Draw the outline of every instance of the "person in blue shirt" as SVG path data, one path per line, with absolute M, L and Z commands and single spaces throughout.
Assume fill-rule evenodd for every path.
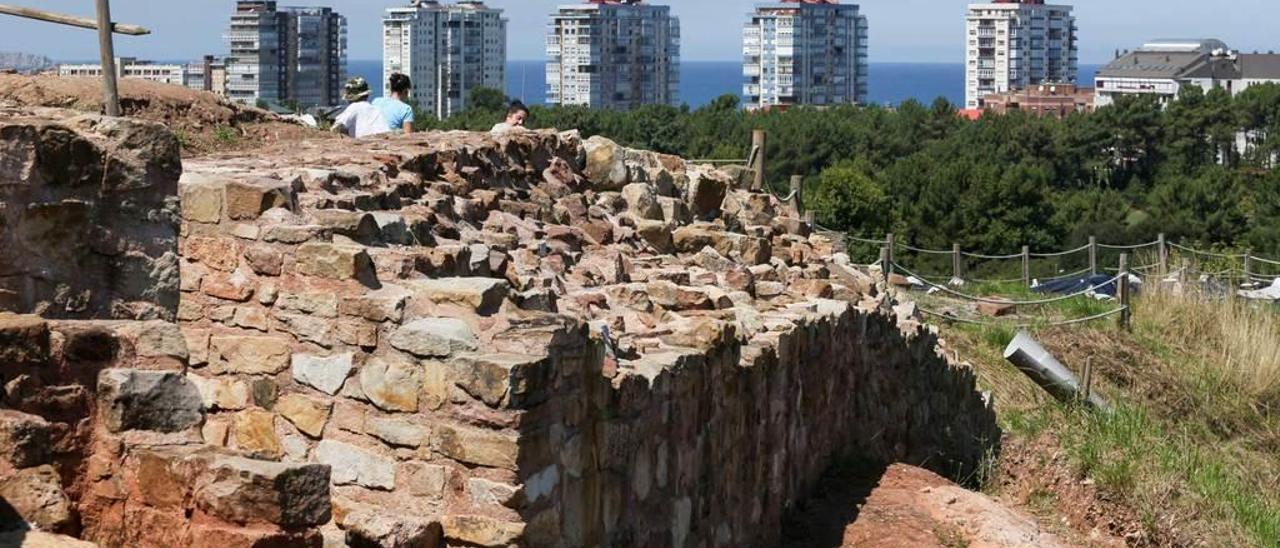
M 372 104 L 380 111 L 387 122 L 390 130 L 407 134 L 414 131 L 413 125 L 415 121 L 413 108 L 404 101 L 408 97 L 412 85 L 409 77 L 400 73 L 393 73 L 389 79 L 389 96 L 375 99 Z

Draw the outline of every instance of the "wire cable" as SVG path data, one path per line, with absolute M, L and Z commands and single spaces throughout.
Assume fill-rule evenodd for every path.
M 1123 312 L 1129 309 L 1129 306 L 1122 306 L 1116 309 L 1082 318 L 1045 323 L 1031 323 L 1015 324 L 1014 327 L 1021 328 L 1044 327 L 1059 327 L 1075 325 L 1097 321 Z M 982 326 L 1007 325 L 1006 322 L 992 321 L 985 321 L 963 318 L 949 314 L 941 313 L 917 306 L 918 310 L 927 315 L 949 321 Z
M 990 299 L 969 295 L 955 291 L 945 286 L 931 282 L 896 263 L 891 265 L 909 276 L 915 277 L 925 284 L 957 297 L 974 302 L 1003 305 L 1024 306 L 1044 305 L 1068 300 L 1093 293 L 1093 288 L 1076 293 L 1053 298 L 1029 301 L 1019 301 Z M 1117 276 L 1105 282 L 1092 287 L 1100 287 L 1118 281 L 1121 276 Z

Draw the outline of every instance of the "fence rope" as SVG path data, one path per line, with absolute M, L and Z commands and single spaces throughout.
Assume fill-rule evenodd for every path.
M 1103 283 L 1095 285 L 1087 290 L 1067 295 L 1046 299 L 1027 301 L 1020 301 L 989 299 L 965 294 L 951 289 L 945 286 L 934 283 L 896 263 L 892 263 L 892 267 L 906 274 L 919 280 L 924 284 L 957 297 L 974 302 L 990 304 L 1021 306 L 1029 306 L 1050 304 L 1060 302 L 1087 295 L 1093 292 L 1093 287 L 1100 287 L 1118 281 L 1122 276 L 1117 276 Z
M 919 248 L 904 244 L 897 244 L 897 246 L 910 251 L 923 254 L 940 255 L 945 255 L 950 256 L 954 254 L 954 252 L 949 250 L 948 251 L 932 250 Z
M 1198 255 L 1218 258 L 1229 259 L 1244 258 L 1245 254 L 1227 254 L 1203 251 L 1173 243 L 1168 244 L 1173 248 Z
M 1086 251 L 1090 249 L 1090 245 L 1085 245 L 1076 249 L 1052 253 L 1030 253 L 1030 257 L 1041 258 L 1051 258 L 1065 256 Z
M 1116 309 L 1082 318 L 1045 323 L 1029 323 L 1017 324 L 1012 327 L 1020 328 L 1043 327 L 1058 327 L 1074 325 L 1096 321 L 1121 313 L 1129 309 L 1129 306 L 1122 306 Z M 937 312 L 917 306 L 918 310 L 927 315 L 950 321 L 982 326 L 1008 325 L 1004 322 L 974 320 Z
M 964 252 L 962 250 L 962 255 L 966 257 L 988 260 L 1005 260 L 1022 258 L 1022 254 L 1004 255 L 988 255 L 976 253 Z
M 1158 239 L 1157 241 L 1139 244 L 1129 245 L 1119 245 L 1097 244 L 1098 248 L 1113 250 L 1134 250 L 1157 246 L 1161 243 Z

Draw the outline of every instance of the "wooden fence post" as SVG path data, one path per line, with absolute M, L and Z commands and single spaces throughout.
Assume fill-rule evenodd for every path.
M 1117 281 L 1117 297 L 1122 308 L 1120 315 L 1120 324 L 1122 329 L 1129 330 L 1131 319 L 1130 298 L 1128 254 L 1121 254 L 1119 261 L 1119 275 Z
M 803 176 L 799 175 L 792 175 L 790 178 L 790 189 L 791 203 L 798 215 L 803 215 L 804 206 L 803 205 Z
M 1086 362 L 1083 374 L 1083 381 L 1082 402 L 1087 402 L 1091 399 L 1092 391 L 1093 374 L 1092 367 L 1092 356 L 1086 357 Z
M 117 85 L 116 65 L 114 56 L 113 33 L 109 4 L 109 0 L 96 0 L 100 54 L 104 83 L 104 100 L 105 112 L 107 116 L 117 117 L 121 115 L 121 110 Z
M 1024 286 L 1031 287 L 1030 262 L 1030 255 L 1029 246 L 1024 245 L 1022 248 L 1022 275 Z
M 890 276 L 892 269 L 891 255 L 890 246 L 886 245 L 881 248 L 880 259 L 882 278 L 887 288 L 890 284 Z
M 812 226 L 816 224 L 816 212 L 812 210 L 806 210 L 803 215 L 803 218 L 806 224 Z
M 886 242 L 885 249 L 887 249 L 887 256 L 886 254 L 887 262 L 886 267 L 891 269 L 892 265 L 895 261 L 895 248 L 896 246 L 894 233 L 891 232 L 886 235 Z
M 963 280 L 964 273 L 963 270 L 963 257 L 960 244 L 954 243 L 952 248 L 953 268 L 953 279 L 958 280 Z
M 1089 247 L 1088 251 L 1090 272 L 1091 276 L 1095 276 L 1098 274 L 1097 261 L 1097 254 L 1098 248 L 1097 241 L 1095 236 L 1090 236 L 1089 241 Z
M 1243 284 L 1246 285 L 1252 286 L 1253 279 L 1251 271 L 1252 271 L 1253 262 L 1251 250 L 1246 250 L 1243 259 L 1243 266 L 1244 270 L 1243 275 Z
M 764 188 L 765 180 L 765 160 L 767 140 L 767 134 L 765 130 L 761 129 L 755 129 L 752 134 L 752 150 L 754 154 L 754 165 L 750 166 L 753 170 L 752 190 L 758 192 Z
M 1159 268 L 1159 274 L 1162 280 L 1168 273 L 1168 253 L 1166 237 L 1165 233 L 1160 233 L 1158 238 Z

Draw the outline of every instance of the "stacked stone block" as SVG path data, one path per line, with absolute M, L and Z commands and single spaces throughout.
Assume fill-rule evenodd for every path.
M 975 390 L 973 374 L 942 356 L 937 336 L 873 280 L 770 195 L 748 192 L 729 174 L 667 156 L 623 148 L 598 137 L 582 143 L 573 133 L 529 132 L 498 137 L 465 133 L 426 134 L 348 144 L 316 143 L 187 161 L 182 183 L 181 300 L 178 313 L 192 357 L 189 374 L 210 413 L 202 432 L 205 443 L 288 464 L 320 463 L 332 467 L 333 515 L 324 536 L 335 545 L 419 546 L 442 535 L 451 546 L 764 546 L 775 542 L 784 510 L 803 498 L 834 459 L 853 454 L 926 464 L 958 478 L 970 473 L 998 437 L 990 407 Z

